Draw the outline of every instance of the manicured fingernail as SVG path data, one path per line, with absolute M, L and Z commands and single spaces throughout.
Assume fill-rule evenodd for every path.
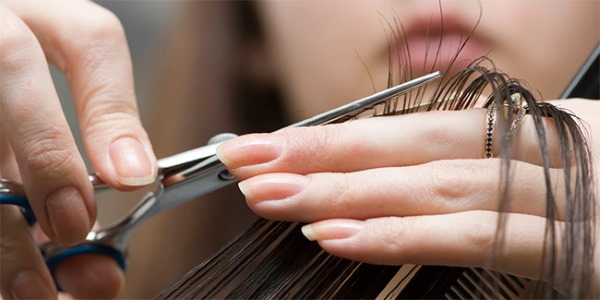
M 250 201 L 256 203 L 266 201 L 282 200 L 293 196 L 304 190 L 308 183 L 308 179 L 304 176 L 295 174 L 280 174 L 272 175 L 267 175 L 257 176 L 241 182 L 239 184 L 239 188 L 249 202 Z
M 219 158 L 228 168 L 235 169 L 240 167 L 254 165 L 269 162 L 279 157 L 283 151 L 284 139 L 280 135 L 274 134 L 251 134 L 253 135 L 242 136 L 226 142 L 217 148 L 217 155 Z
M 56 297 L 56 293 L 53 288 L 50 287 L 48 283 L 43 280 L 39 273 L 33 270 L 25 270 L 18 273 L 12 280 L 10 284 L 10 288 L 11 296 L 15 299 L 51 299 Z
M 343 239 L 351 237 L 360 231 L 364 226 L 363 221 L 353 220 L 328 220 L 306 225 L 301 228 L 302 233 L 308 240 L 315 241 Z
M 117 140 L 110 146 L 110 156 L 117 174 L 117 181 L 122 184 L 128 186 L 141 186 L 150 184 L 154 182 L 156 174 L 151 159 L 149 158 L 144 146 L 137 139 L 129 137 L 125 137 Z
M 91 228 L 91 223 L 90 216 L 82 196 L 80 192 L 75 187 L 64 187 L 54 191 L 47 197 L 45 205 L 46 213 L 55 238 L 64 243 L 72 243 L 83 239 Z

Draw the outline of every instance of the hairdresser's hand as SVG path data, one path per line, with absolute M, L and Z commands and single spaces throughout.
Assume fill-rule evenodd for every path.
M 484 159 L 485 109 L 473 109 L 453 112 L 431 112 L 392 117 L 376 118 L 320 127 L 290 129 L 271 134 L 248 135 L 227 142 L 219 148 L 218 155 L 236 177 L 241 179 L 240 187 L 249 205 L 256 213 L 267 218 L 313 223 L 302 230 L 307 237 L 317 241 L 326 251 L 342 257 L 379 264 L 400 264 L 407 263 L 464 266 L 486 266 L 492 256 L 497 223 L 500 186 L 500 160 Z M 540 274 L 545 227 L 546 193 L 536 136 L 531 119 L 526 118 L 517 135 L 511 187 L 512 199 L 506 232 L 506 247 L 493 267 L 500 271 L 537 278 Z M 557 103 L 569 109 L 589 123 L 596 154 L 592 160 L 600 164 L 597 153 L 600 149 L 600 102 L 571 100 Z M 553 130 L 549 129 L 550 165 L 560 166 L 558 147 Z M 560 187 L 557 191 L 559 219 L 563 218 L 564 201 Z M 559 188 L 562 176 L 561 169 L 552 169 L 552 177 Z
M 49 62 L 66 75 L 75 104 L 86 151 L 96 173 L 108 184 L 119 189 L 129 189 L 152 182 L 156 173 L 156 161 L 147 136 L 139 120 L 134 93 L 131 62 L 123 28 L 114 15 L 90 1 L 44 0 L 0 0 L 0 63 L 1 177 L 22 182 L 41 229 L 29 230 L 17 209 L 8 205 L 0 206 L 1 246 L 1 263 L 0 285 L 3 298 L 48 298 L 57 296 L 54 284 L 37 248 L 37 243 L 46 238 L 71 245 L 83 239 L 94 224 L 96 215 L 95 198 L 82 157 L 79 153 L 62 111 L 48 68 Z M 76 297 L 88 298 L 93 297 L 107 298 L 116 296 L 123 283 L 123 276 L 115 263 L 109 258 L 89 255 L 66 261 L 54 270 L 59 286 Z

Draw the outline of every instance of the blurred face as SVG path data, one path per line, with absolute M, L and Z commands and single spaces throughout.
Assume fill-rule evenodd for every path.
M 441 11 L 438 1 L 381 1 L 259 1 L 259 11 L 265 21 L 269 55 L 273 60 L 275 71 L 290 101 L 290 113 L 297 118 L 304 118 L 372 93 L 371 73 L 376 90 L 386 88 L 390 51 L 395 58 L 402 43 L 388 37 L 392 30 L 402 26 L 405 34 L 401 38 L 409 43 L 410 59 L 402 63 L 412 65 L 413 77 L 422 74 L 425 61 L 431 62 L 437 52 L 440 56 L 437 60 L 438 69 L 443 70 L 461 43 L 475 27 L 481 11 L 481 21 L 459 57 L 462 62 L 487 54 L 501 71 L 525 81 L 532 90 L 539 90 L 545 100 L 558 97 L 600 39 L 600 2 L 595 0 L 587 1 L 441 1 Z

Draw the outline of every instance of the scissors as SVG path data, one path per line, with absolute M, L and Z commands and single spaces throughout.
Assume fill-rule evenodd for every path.
M 159 169 L 156 190 L 145 195 L 133 210 L 118 221 L 106 227 L 90 232 L 84 241 L 74 246 L 69 247 L 50 242 L 40 247 L 43 256 L 50 270 L 64 260 L 78 255 L 87 254 L 100 254 L 112 257 L 124 272 L 127 264 L 126 253 L 127 240 L 135 228 L 150 218 L 166 210 L 179 205 L 226 186 L 237 181 L 227 170 L 223 163 L 216 157 L 216 150 L 219 145 L 226 140 L 237 136 L 233 134 L 221 134 L 209 141 L 208 145 L 158 160 Z M 351 119 L 391 98 L 408 92 L 441 76 L 443 72 L 437 71 L 374 94 L 286 127 L 295 127 L 310 126 L 340 122 Z M 36 220 L 22 186 L 14 182 L 0 179 L 0 204 L 18 205 L 30 226 L 35 224 Z M 94 175 L 88 176 L 96 191 L 110 188 Z

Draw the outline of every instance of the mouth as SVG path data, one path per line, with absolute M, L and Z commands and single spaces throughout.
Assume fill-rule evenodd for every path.
M 397 70 L 406 69 L 414 76 L 437 70 L 448 72 L 467 65 L 477 58 L 486 55 L 492 49 L 487 42 L 475 33 L 476 24 L 469 25 L 452 16 L 445 15 L 441 18 L 416 18 L 405 27 L 398 28 L 397 37 L 388 48 L 392 69 Z

